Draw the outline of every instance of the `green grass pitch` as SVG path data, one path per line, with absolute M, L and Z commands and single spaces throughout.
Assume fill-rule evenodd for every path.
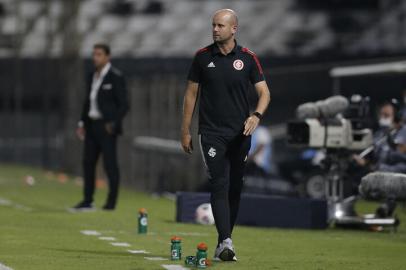
M 206 242 L 209 246 L 209 256 L 212 257 L 216 239 L 215 227 L 174 223 L 175 205 L 173 201 L 163 198 L 154 198 L 147 194 L 122 189 L 118 210 L 114 212 L 97 211 L 92 213 L 70 213 L 65 210 L 79 201 L 81 197 L 81 189 L 71 178 L 65 183 L 60 183 L 55 176 L 38 169 L 11 165 L 0 165 L 0 269 L 2 264 L 14 269 L 62 270 L 67 269 L 110 269 L 164 269 L 161 264 L 178 264 L 183 265 L 183 261 L 179 262 L 147 260 L 143 257 L 160 257 L 169 258 L 170 236 L 179 234 L 182 238 L 183 255 L 193 255 L 199 242 Z M 301 270 L 344 269 L 356 269 L 399 270 L 406 269 L 406 226 L 402 222 L 397 233 L 386 232 L 380 233 L 332 229 L 324 230 L 295 230 L 236 226 L 233 238 L 239 260 L 237 263 L 216 263 L 208 269 L 262 269 L 297 269 Z M 137 210 L 142 207 L 147 208 L 149 213 L 149 235 L 137 235 Z M 96 230 L 106 237 L 115 237 L 118 242 L 128 242 L 130 247 L 113 246 L 107 241 L 81 234 L 80 230 Z M 362 202 L 357 209 L 364 213 L 373 210 L 377 204 Z M 106 188 L 97 191 L 96 204 L 100 208 L 106 195 Z M 32 187 L 23 183 L 25 175 L 32 175 L 37 182 Z M 401 221 L 406 222 L 405 210 L 400 206 L 397 211 Z M 147 250 L 150 254 L 130 254 L 127 250 Z

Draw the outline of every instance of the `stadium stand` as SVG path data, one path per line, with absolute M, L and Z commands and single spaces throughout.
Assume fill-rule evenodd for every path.
M 268 1 L 264 0 L 248 1 L 241 0 L 227 1 L 223 0 L 215 1 L 163 0 L 159 1 L 113 0 L 85 0 L 80 3 L 77 27 L 82 36 L 81 55 L 89 55 L 92 43 L 103 41 L 109 41 L 114 49 L 116 56 L 134 56 L 138 57 L 159 56 L 191 56 L 198 47 L 211 42 L 209 18 L 214 10 L 226 7 L 234 9 L 239 13 L 241 21 L 239 36 L 246 46 L 254 48 L 258 54 L 283 56 L 287 55 L 310 56 L 326 51 L 341 50 L 349 55 L 361 52 L 395 52 L 405 48 L 406 42 L 404 31 L 406 3 L 402 3 L 401 7 L 388 5 L 370 9 L 353 9 L 334 13 L 325 8 L 309 8 L 295 0 L 280 0 Z M 48 47 L 51 55 L 58 56 L 61 52 L 61 39 L 57 31 L 63 27 L 59 19 L 62 12 L 62 1 L 49 1 L 49 8 L 44 4 L 48 1 L 29 0 L 12 1 L 8 0 L 0 0 L 0 22 L 0 56 L 6 57 L 13 54 L 13 38 L 20 33 L 24 33 L 21 50 L 22 56 L 36 57 L 44 53 L 45 36 L 50 32 L 57 33 Z M 336 23 L 344 20 L 348 23 Z

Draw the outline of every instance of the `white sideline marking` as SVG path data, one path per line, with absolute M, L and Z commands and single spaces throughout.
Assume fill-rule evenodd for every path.
M 14 204 L 14 208 L 17 209 L 29 212 L 32 211 L 32 208 L 24 206 L 25 205 L 18 204 Z
M 12 202 L 10 200 L 3 198 L 0 197 L 0 205 L 4 206 L 8 206 L 12 205 Z
M 98 239 L 106 241 L 116 241 L 116 238 L 114 237 L 104 237 L 102 236 L 98 238 Z
M 164 268 L 168 270 L 189 270 L 189 268 L 186 268 L 180 265 L 160 265 Z
M 12 202 L 12 201 L 2 197 L 0 197 L 0 206 L 7 206 L 12 207 L 16 209 L 25 211 L 29 212 L 32 211 L 32 208 L 16 203 Z
M 111 245 L 121 247 L 128 247 L 132 246 L 128 243 L 124 242 L 113 242 L 115 243 L 111 243 Z
M 83 230 L 79 232 L 83 233 L 81 234 L 92 236 L 97 236 L 101 235 L 101 233 L 97 231 L 93 230 Z
M 134 254 L 149 254 L 150 252 L 143 250 L 127 250 L 129 253 Z
M 13 269 L 1 263 L 0 264 L 0 270 L 13 270 Z
M 144 257 L 144 259 L 152 261 L 163 261 L 168 259 L 161 257 L 160 257 Z

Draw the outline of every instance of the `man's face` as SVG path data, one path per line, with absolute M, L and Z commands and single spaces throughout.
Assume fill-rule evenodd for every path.
M 212 25 L 212 33 L 214 42 L 221 43 L 223 43 L 233 38 L 234 34 L 236 33 L 237 27 L 232 21 L 229 16 L 228 14 L 218 13 L 220 14 L 216 14 L 213 18 Z
M 102 68 L 105 64 L 106 65 L 110 60 L 109 54 L 108 56 L 103 49 L 99 48 L 94 48 L 92 57 L 93 59 L 94 66 L 98 69 Z
M 393 124 L 394 120 L 394 108 L 390 105 L 385 105 L 380 109 L 379 116 L 379 121 L 381 126 L 390 126 Z

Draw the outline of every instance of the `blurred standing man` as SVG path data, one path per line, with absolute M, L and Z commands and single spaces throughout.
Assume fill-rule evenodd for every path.
M 250 144 L 251 135 L 257 126 L 270 101 L 270 94 L 263 73 L 262 68 L 256 55 L 248 49 L 236 44 L 235 35 L 237 30 L 238 20 L 235 12 L 228 9 L 222 9 L 215 13 L 212 20 L 212 32 L 214 43 L 198 51 L 195 56 L 188 77 L 188 83 L 184 98 L 183 117 L 181 132 L 181 144 L 186 153 L 192 153 L 193 148 L 190 129 L 193 114 L 198 94 L 200 90 L 199 109 L 199 134 L 201 150 L 208 172 L 211 194 L 211 204 L 218 234 L 218 243 L 214 256 L 215 260 L 231 261 L 236 259 L 231 236 L 238 212 L 241 192 L 243 184 L 243 176 Z M 248 93 L 250 84 L 254 85 L 259 98 L 255 112 L 250 114 L 249 108 Z
M 127 92 L 124 78 L 119 70 L 113 67 L 110 62 L 110 49 L 108 45 L 104 44 L 95 44 L 93 50 L 93 62 L 95 69 L 93 73 L 87 78 L 87 89 L 80 122 L 78 123 L 77 134 L 80 139 L 84 141 L 83 163 L 84 175 L 84 200 L 74 207 L 77 210 L 92 210 L 93 196 L 95 188 L 95 171 L 98 158 L 102 153 L 104 166 L 109 182 L 109 191 L 107 200 L 103 208 L 105 210 L 114 210 L 116 205 L 119 186 L 119 171 L 117 157 L 117 136 L 122 133 L 122 121 L 128 110 Z

